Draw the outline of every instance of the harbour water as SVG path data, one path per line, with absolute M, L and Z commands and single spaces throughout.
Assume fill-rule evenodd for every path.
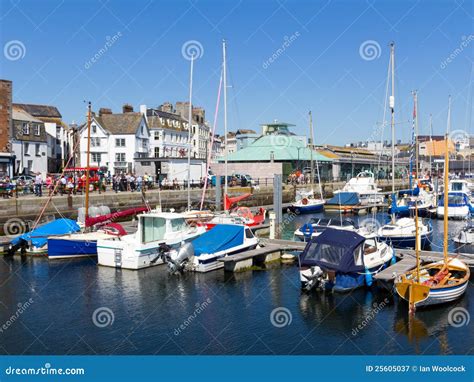
M 227 275 L 222 269 L 206 274 L 186 274 L 170 277 L 164 265 L 138 271 L 117 270 L 98 266 L 93 258 L 50 262 L 46 258 L 0 258 L 0 353 L 5 354 L 302 354 L 468 354 L 473 352 L 474 332 L 466 322 L 459 321 L 459 314 L 473 315 L 474 287 L 470 285 L 464 297 L 455 303 L 418 311 L 414 319 L 409 321 L 406 306 L 389 292 L 380 289 L 360 290 L 345 294 L 301 292 L 297 265 L 274 264 L 265 269 Z M 285 225 L 284 238 L 292 238 L 293 230 L 311 217 L 306 215 L 297 217 Z M 433 250 L 439 250 L 442 242 L 442 221 L 433 220 L 434 236 Z M 450 222 L 450 233 L 462 228 L 463 222 Z M 381 222 L 387 215 L 377 214 L 376 218 Z

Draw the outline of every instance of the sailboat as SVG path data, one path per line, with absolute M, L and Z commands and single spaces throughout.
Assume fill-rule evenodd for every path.
M 306 191 L 297 191 L 296 198 L 295 202 L 291 204 L 289 208 L 290 210 L 300 214 L 323 212 L 325 202 L 323 196 L 319 173 L 319 167 L 316 161 L 318 179 L 320 198 L 315 198 L 314 194 L 314 190 Z M 314 183 L 314 170 L 313 149 L 314 148 L 310 147 L 311 160 L 310 181 L 311 185 L 315 184 Z M 310 110 L 309 115 L 309 122 L 311 141 L 311 143 L 314 147 L 314 137 L 312 119 L 312 114 Z
M 429 245 L 433 231 L 431 224 L 425 223 L 417 217 L 415 219 L 409 218 L 402 218 L 397 220 L 393 211 L 391 217 L 391 221 L 378 229 L 378 238 L 389 243 L 394 247 L 401 248 L 413 248 L 416 240 L 415 234 L 415 226 L 419 225 L 421 232 L 420 236 L 424 247 Z M 389 105 L 391 113 L 392 147 L 392 200 L 396 198 L 395 191 L 395 104 L 395 47 L 393 42 L 390 47 L 390 56 L 389 69 L 391 69 L 391 95 L 389 98 Z
M 395 282 L 395 287 L 398 294 L 401 298 L 409 303 L 409 309 L 412 315 L 417 307 L 445 303 L 453 301 L 461 297 L 465 292 L 468 285 L 470 274 L 469 267 L 463 262 L 456 258 L 449 258 L 448 253 L 448 216 L 447 212 L 448 204 L 448 194 L 444 192 L 444 240 L 443 251 L 444 257 L 443 261 L 436 262 L 422 266 L 420 264 L 420 245 L 418 240 L 415 249 L 417 265 L 415 269 L 399 276 Z M 451 102 L 449 100 L 448 115 L 448 132 L 445 138 L 445 160 L 444 179 L 445 189 L 448 189 L 449 162 L 448 143 L 448 137 L 450 121 L 450 106 Z M 418 223 L 416 229 L 416 235 L 418 239 Z
M 47 239 L 47 254 L 49 259 L 57 259 L 81 257 L 97 256 L 97 241 L 125 235 L 128 233 L 119 223 L 112 223 L 116 219 L 133 215 L 146 211 L 149 207 L 132 208 L 122 211 L 95 216 L 91 216 L 89 203 L 90 181 L 90 152 L 91 130 L 91 104 L 89 101 L 88 106 L 87 131 L 87 155 L 85 190 L 85 203 L 84 224 L 81 231 L 62 234 L 50 235 Z M 99 229 L 93 227 L 103 226 Z

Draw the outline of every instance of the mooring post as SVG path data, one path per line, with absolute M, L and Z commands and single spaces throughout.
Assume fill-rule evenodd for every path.
M 276 230 L 275 221 L 276 216 L 274 211 L 270 211 L 272 212 L 269 212 L 269 221 L 270 227 L 269 238 L 271 239 L 275 239 L 275 234 Z
M 221 183 L 221 177 L 220 175 L 216 175 L 216 184 L 215 195 L 216 209 L 217 211 L 221 211 L 221 190 L 222 192 Z
M 282 221 L 282 174 L 274 174 L 273 187 L 274 192 L 273 199 L 274 199 L 273 208 L 275 215 L 275 238 L 280 238 L 281 227 Z

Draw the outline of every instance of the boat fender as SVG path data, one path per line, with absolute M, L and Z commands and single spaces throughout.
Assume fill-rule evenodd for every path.
M 301 230 L 305 238 L 310 239 L 311 239 L 312 235 L 314 231 L 312 225 L 308 223 L 305 223 L 301 228 Z
M 365 279 L 366 285 L 370 287 L 372 285 L 373 281 L 372 275 L 368 268 L 365 268 Z
M 393 253 L 392 258 L 390 264 L 390 265 L 394 265 L 396 263 L 396 259 L 395 250 L 393 250 Z

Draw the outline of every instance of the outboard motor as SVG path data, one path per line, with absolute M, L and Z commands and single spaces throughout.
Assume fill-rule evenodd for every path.
M 194 256 L 194 248 L 192 243 L 186 243 L 181 246 L 177 252 L 173 253 L 167 258 L 168 268 L 169 272 L 175 274 L 173 273 L 181 272 L 184 268 L 187 262 L 189 262 Z
M 317 266 L 313 266 L 304 270 L 300 270 L 300 277 L 302 289 L 309 291 L 315 287 L 319 287 L 321 286 L 324 273 L 321 268 Z

